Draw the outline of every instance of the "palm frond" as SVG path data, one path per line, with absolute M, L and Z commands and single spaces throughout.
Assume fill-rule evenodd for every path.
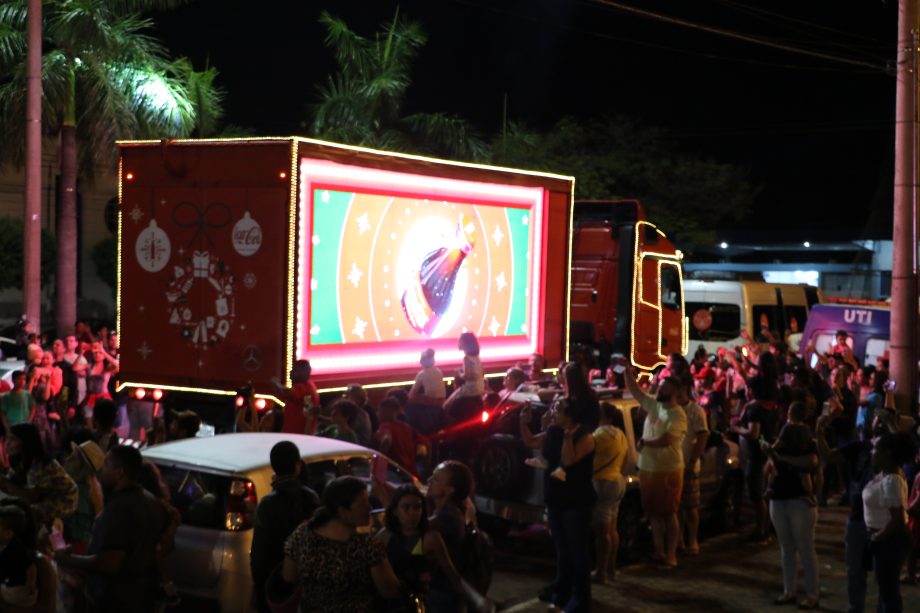
M 328 48 L 333 51 L 334 57 L 343 74 L 350 78 L 360 78 L 373 72 L 375 63 L 374 51 L 369 40 L 352 31 L 343 20 L 333 16 L 324 10 L 320 16 L 320 23 L 325 27 L 327 32 L 324 42 Z
M 341 134 L 345 133 L 358 134 L 372 131 L 370 119 L 367 113 L 367 105 L 364 95 L 353 82 L 340 77 L 330 77 L 325 84 L 318 87 L 321 101 L 312 107 L 313 116 L 312 129 L 314 135 L 323 138 L 332 138 L 334 134 Z M 353 142 L 353 135 L 348 142 Z
M 24 2 L 12 1 L 0 5 L 0 77 L 14 65 L 24 59 L 27 49 L 27 37 L 26 33 L 27 11 Z
M 181 58 L 172 63 L 170 69 L 184 85 L 195 112 L 195 127 L 194 131 L 198 137 L 213 136 L 223 115 L 223 101 L 225 94 L 223 90 L 214 84 L 218 71 L 212 67 L 202 71 L 195 71 L 191 61 L 186 58 Z
M 418 113 L 405 117 L 402 121 L 407 127 L 409 132 L 413 137 L 413 144 L 422 152 L 463 160 L 481 161 L 487 159 L 489 151 L 488 145 L 470 123 L 459 117 L 442 113 Z

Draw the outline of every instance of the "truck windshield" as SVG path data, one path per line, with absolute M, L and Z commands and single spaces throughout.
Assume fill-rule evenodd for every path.
M 685 306 L 687 315 L 691 321 L 689 336 L 691 340 L 704 341 L 726 341 L 734 339 L 740 336 L 741 326 L 741 311 L 739 306 L 735 304 L 702 302 L 687 302 Z
M 681 304 L 681 281 L 679 271 L 675 266 L 668 264 L 663 264 L 661 270 L 661 301 L 663 306 L 672 309 L 679 309 Z

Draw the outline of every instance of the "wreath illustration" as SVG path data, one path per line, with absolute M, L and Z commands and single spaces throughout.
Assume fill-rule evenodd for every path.
M 198 349 L 206 349 L 225 339 L 229 332 L 235 316 L 234 276 L 229 266 L 217 256 L 203 248 L 195 251 L 181 265 L 175 266 L 166 293 L 170 323 L 179 327 L 181 336 Z M 210 204 L 203 210 L 188 202 L 181 202 L 173 211 L 173 222 L 180 227 L 195 227 L 196 231 L 190 242 L 189 247 L 198 239 L 201 247 L 205 247 L 207 243 L 213 244 L 207 232 L 209 228 L 218 228 L 226 226 L 229 220 L 229 208 L 221 203 Z M 204 312 L 198 312 L 202 305 L 206 306 Z

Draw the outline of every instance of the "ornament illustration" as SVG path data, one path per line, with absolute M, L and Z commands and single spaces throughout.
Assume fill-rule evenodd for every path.
M 450 240 L 450 244 L 430 252 L 426 255 L 401 299 L 401 303 L 408 322 L 419 333 L 430 336 L 443 316 L 449 309 L 457 276 L 465 259 L 474 247 L 474 224 L 464 222 L 464 216 L 460 214 L 454 235 Z
M 171 252 L 171 245 L 168 236 L 162 229 L 158 227 L 155 220 L 151 220 L 146 228 L 139 233 L 135 246 L 135 254 L 139 264 L 145 271 L 153 273 L 158 272 L 167 265 Z
M 182 265 L 174 267 L 173 275 L 166 292 L 169 320 L 170 324 L 179 327 L 181 336 L 198 349 L 205 349 L 225 339 L 236 315 L 234 289 L 235 280 L 228 265 L 207 251 L 195 251 Z M 199 304 L 210 306 L 204 313 L 197 313 L 192 308 Z M 193 294 L 203 292 L 203 296 Z
M 240 255 L 248 257 L 256 253 L 262 245 L 262 231 L 260 225 L 252 218 L 247 210 L 243 216 L 234 226 L 232 233 L 232 243 L 234 248 Z

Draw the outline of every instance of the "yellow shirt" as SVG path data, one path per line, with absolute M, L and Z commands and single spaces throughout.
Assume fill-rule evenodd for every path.
M 626 455 L 628 445 L 625 433 L 620 429 L 610 425 L 604 425 L 597 428 L 593 434 L 595 444 L 594 469 L 593 479 L 598 480 L 617 480 L 622 476 L 621 472 Z

